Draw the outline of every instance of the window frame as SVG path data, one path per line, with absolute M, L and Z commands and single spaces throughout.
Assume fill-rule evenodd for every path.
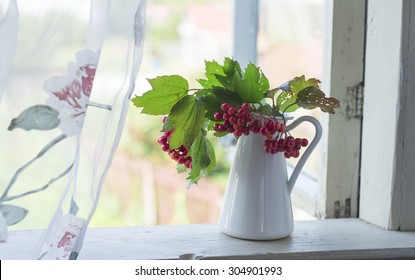
M 415 115 L 413 108 L 415 104 L 415 80 L 415 30 L 412 25 L 415 20 L 415 5 L 409 0 L 393 1 L 371 1 L 368 4 L 367 37 L 366 42 L 365 101 L 364 108 L 365 114 L 362 130 L 362 157 L 360 203 L 360 218 L 387 229 L 411 231 L 415 231 L 415 206 L 413 202 L 415 198 L 415 161 L 415 151 L 413 147 L 415 140 L 415 129 L 413 122 Z
M 347 1 L 335 0 L 331 1 L 325 0 L 326 25 L 324 47 L 325 59 L 324 64 L 323 89 L 327 94 L 340 100 L 342 106 L 334 116 L 323 115 L 321 120 L 324 132 L 322 140 L 322 164 L 321 173 L 317 181 L 302 175 L 299 180 L 305 182 L 297 185 L 292 194 L 293 202 L 308 213 L 320 218 L 358 217 L 385 228 L 395 230 L 415 230 L 415 204 L 411 203 L 415 195 L 415 191 L 412 187 L 415 183 L 414 164 L 415 150 L 410 148 L 415 141 L 415 129 L 411 125 L 411 120 L 415 118 L 413 107 L 415 100 L 412 93 L 415 89 L 415 82 L 409 78 L 415 76 L 415 29 L 409 27 L 415 18 L 415 6 L 408 0 L 402 0 L 397 2 L 360 0 Z M 243 33 L 235 29 L 234 40 L 234 51 L 236 58 L 242 61 L 256 61 L 256 37 L 258 29 L 259 0 L 235 0 L 235 26 L 248 32 Z M 383 124 L 377 120 L 387 111 L 388 116 Z M 375 167 L 382 161 L 381 172 Z M 385 122 L 389 128 L 385 139 Z M 391 148 L 384 152 L 385 145 Z
M 354 101 L 352 88 L 362 83 L 364 72 L 365 16 L 366 5 L 365 1 L 325 1 L 326 27 L 324 45 L 325 52 L 323 87 L 325 92 L 341 101 L 342 107 L 337 111 L 335 116 L 322 116 L 322 123 L 324 131 L 322 139 L 322 171 L 318 179 L 311 178 L 305 174 L 300 175 L 298 182 L 292 193 L 292 200 L 295 205 L 309 214 L 321 218 L 358 217 L 358 199 L 360 148 L 361 116 L 351 117 L 349 113 Z M 255 62 L 259 12 L 259 0 L 234 0 L 234 54 L 236 58 L 244 63 L 251 61 Z M 348 135 L 359 135 L 353 139 L 349 139 Z

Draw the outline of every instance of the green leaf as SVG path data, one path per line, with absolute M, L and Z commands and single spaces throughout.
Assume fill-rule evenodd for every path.
M 3 215 L 6 221 L 7 225 L 13 225 L 19 222 L 24 219 L 28 212 L 26 209 L 19 206 L 9 205 L 5 204 L 1 204 L 0 207 L 0 215 Z
M 202 128 L 204 120 L 205 110 L 202 102 L 198 99 L 191 95 L 187 95 L 174 105 L 169 116 L 169 118 L 173 124 L 174 131 L 171 136 L 169 142 L 171 149 L 176 149 L 182 145 L 190 147 Z
M 182 173 L 186 171 L 187 169 L 184 164 L 177 164 L 177 165 L 176 169 L 178 173 Z
M 291 90 L 294 94 L 295 96 L 302 90 L 308 87 L 313 86 L 319 88 L 319 84 L 322 83 L 317 79 L 313 78 L 306 80 L 304 75 L 302 75 L 302 76 L 294 78 L 293 80 L 289 82 L 289 86 Z
M 163 124 L 162 128 L 162 132 L 167 132 L 174 129 L 174 124 L 172 120 L 168 115 L 166 118 L 166 119 Z
M 336 113 L 335 112 L 334 108 L 339 108 L 340 104 L 338 100 L 334 98 L 330 97 L 331 98 L 326 98 L 324 93 L 317 87 L 311 86 L 301 90 L 298 94 L 297 104 L 303 108 L 308 109 L 320 108 L 324 112 L 332 114 Z
M 276 101 L 276 105 L 279 107 L 292 97 L 292 92 L 288 91 L 282 91 L 277 97 Z
M 227 131 L 223 132 L 214 132 L 214 136 L 217 137 L 221 138 L 219 137 L 223 137 L 229 134 L 228 133 Z
M 50 130 L 55 128 L 59 126 L 60 120 L 58 117 L 59 116 L 59 112 L 49 106 L 45 105 L 35 105 L 28 108 L 22 112 L 20 114 L 17 118 L 13 118 L 8 128 L 9 132 L 10 131 L 16 128 L 20 128 L 28 131 L 33 129 L 38 130 Z
M 152 87 L 152 89 L 146 92 L 141 96 L 137 96 L 131 100 L 137 108 L 143 107 L 142 113 L 153 115 L 163 115 L 168 114 L 174 105 L 185 96 L 187 95 L 189 87 L 187 80 L 182 77 L 178 75 L 173 75 L 169 76 L 160 76 L 153 79 L 147 79 Z
M 235 60 L 228 57 L 227 56 L 224 60 L 223 70 L 226 76 L 226 77 L 233 78 L 235 75 L 236 74 L 242 77 L 242 71 L 239 63 Z
M 297 97 L 294 95 L 287 99 L 281 104 L 280 109 L 281 112 L 293 112 L 299 108 L 298 104 L 296 104 L 297 100 Z
M 241 68 L 238 62 L 237 61 L 227 57 L 224 61 L 223 69 L 224 75 L 216 74 L 215 73 L 215 77 L 223 87 L 231 91 L 234 91 L 234 77 L 238 77 L 240 78 L 242 77 L 242 73 Z
M 243 104 L 242 100 L 238 94 L 233 91 L 226 89 L 222 87 L 213 87 L 212 90 L 214 95 L 217 99 L 220 104 L 227 103 L 231 104 L 232 105 L 239 106 Z
M 272 116 L 273 114 L 273 107 L 272 107 L 268 104 L 263 104 L 265 105 L 261 105 L 258 109 L 255 110 L 256 113 L 264 115 Z
M 297 77 L 288 82 L 285 83 L 277 88 L 283 91 L 278 95 L 276 100 L 276 104 L 280 111 L 281 112 L 292 112 L 296 111 L 300 107 L 297 103 L 298 93 L 302 90 L 308 87 L 313 86 L 318 88 L 319 84 L 321 83 L 318 79 L 314 79 L 314 78 L 306 80 L 304 74 L 303 76 Z
M 242 79 L 239 75 L 235 75 L 233 81 L 234 85 L 234 89 L 238 94 L 244 102 L 253 103 L 257 103 L 261 101 L 263 97 L 267 92 L 269 88 L 269 82 L 265 75 L 261 72 L 259 68 L 254 65 L 255 64 L 250 63 L 245 70 L 245 72 Z
M 281 93 L 281 89 L 277 88 L 273 88 L 275 89 L 268 90 L 265 95 L 264 97 L 267 97 L 273 99 L 275 98 L 275 96 Z
M 208 89 L 212 88 L 212 86 L 219 86 L 222 84 L 217 80 L 215 75 L 225 76 L 225 74 L 223 70 L 223 67 L 217 62 L 213 60 L 214 61 L 205 61 L 205 74 L 207 78 L 208 79 L 199 79 L 197 80 L 201 86 Z
M 203 103 L 206 111 L 205 117 L 211 120 L 214 120 L 213 115 L 216 112 L 221 112 L 221 105 L 225 102 L 235 106 L 240 106 L 242 103 L 242 101 L 238 95 L 234 92 L 229 90 L 222 87 L 218 87 L 214 86 L 210 91 L 211 95 L 206 95 L 196 98 Z
M 208 139 L 204 136 L 201 131 L 193 143 L 190 150 L 190 154 L 192 158 L 192 168 L 190 172 L 187 177 L 188 183 L 193 184 L 197 183 L 200 179 L 202 175 L 206 175 L 208 173 L 216 166 L 216 162 L 214 150 L 212 145 Z
M 206 168 L 206 174 L 209 174 L 216 166 L 216 158 L 214 148 L 211 142 L 206 138 L 205 139 L 207 147 L 208 155 L 209 153 L 210 162 L 208 166 Z
M 209 120 L 214 120 L 213 115 L 216 112 L 220 112 L 221 110 L 220 105 L 221 107 L 221 104 L 216 97 L 212 95 L 213 96 L 206 96 L 199 98 L 198 98 L 203 104 L 206 111 L 206 115 L 205 113 L 206 118 L 211 119 Z

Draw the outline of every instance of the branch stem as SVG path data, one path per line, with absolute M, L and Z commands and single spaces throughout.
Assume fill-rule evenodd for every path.
M 53 178 L 45 185 L 37 189 L 33 190 L 17 195 L 12 196 L 8 196 L 4 197 L 1 201 L 3 202 L 5 201 L 9 201 L 23 197 L 34 193 L 40 192 L 46 189 L 52 184 L 70 172 L 73 167 L 73 162 L 67 169 L 58 176 L 54 178 Z
M 111 111 L 112 110 L 112 106 L 103 104 L 90 101 L 87 104 L 87 106 L 89 106 L 103 109 Z
M 0 196 L 0 201 L 4 201 L 4 198 L 6 198 L 9 192 L 21 173 L 34 162 L 41 157 L 50 149 L 55 145 L 67 137 L 64 133 L 54 139 L 45 146 L 35 157 L 18 169 L 15 173 L 7 186 L 4 191 L 1 197 Z

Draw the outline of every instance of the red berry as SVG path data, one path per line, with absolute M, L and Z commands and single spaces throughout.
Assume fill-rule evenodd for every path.
M 222 116 L 225 121 L 228 120 L 229 120 L 230 117 L 229 114 L 225 113 L 224 112 L 223 116 Z
M 289 158 L 292 156 L 288 153 L 286 151 L 284 154 L 284 157 L 288 159 Z
M 292 156 L 295 158 L 298 158 L 299 156 L 299 150 L 295 150 L 292 152 Z
M 273 125 L 274 125 L 274 129 L 279 132 L 281 131 L 279 131 L 281 127 L 281 123 L 280 122 L 276 120 Z
M 220 128 L 221 124 L 217 123 L 215 123 L 213 127 L 213 130 L 216 131 L 220 131 Z
M 248 114 L 246 114 L 244 118 L 245 118 L 246 122 L 252 122 L 253 120 L 252 115 Z
M 223 103 L 221 106 L 221 108 L 223 111 L 227 111 L 230 107 L 231 106 L 227 103 Z
M 273 149 L 277 149 L 278 145 L 277 140 L 272 140 L 270 143 L 270 147 Z
M 237 119 L 238 120 L 235 116 L 231 116 L 229 119 L 229 122 L 233 124 L 237 123 Z
M 271 131 L 272 130 L 274 125 L 273 120 L 269 119 L 268 119 L 264 121 L 264 125 L 267 129 Z
M 162 145 L 167 143 L 168 139 L 165 135 L 163 135 L 159 137 L 157 141 L 158 143 Z
M 234 107 L 230 107 L 227 111 L 227 113 L 231 116 L 235 115 L 237 113 L 237 109 Z
M 257 125 L 254 124 L 250 126 L 250 128 L 251 132 L 255 133 L 259 133 L 260 131 L 260 127 Z
M 187 157 L 185 162 L 184 163 L 185 167 L 187 168 L 191 168 L 191 164 L 192 164 L 191 158 Z
M 302 147 L 306 147 L 308 144 L 308 140 L 304 138 L 301 140 L 301 145 Z
M 237 124 L 239 124 L 241 126 L 245 126 L 246 123 L 244 119 L 243 118 L 239 118 L 238 120 L 237 118 Z
M 219 112 L 215 112 L 213 116 L 215 120 L 221 120 L 223 116 L 223 114 Z
M 239 109 L 237 112 L 238 117 L 242 118 L 245 114 L 247 112 L 243 111 L 245 110 Z
M 182 156 L 180 156 L 177 161 L 179 164 L 184 164 L 185 162 L 185 158 Z
M 249 128 L 245 127 L 243 127 L 242 130 L 243 135 L 249 135 L 250 133 L 250 132 Z
M 242 135 L 242 131 L 238 129 L 239 130 L 235 130 L 234 133 L 234 135 L 238 138 Z
M 265 127 L 261 127 L 260 130 L 261 135 L 266 136 L 269 134 L 268 129 L 264 126 Z
M 187 153 L 188 152 L 186 148 L 182 145 L 183 146 L 181 146 L 177 149 L 179 152 L 183 154 L 183 153 Z
M 229 121 L 224 121 L 223 124 L 225 127 L 229 127 L 232 126 L 231 122 Z
M 179 153 L 175 150 L 174 152 L 170 154 L 171 159 L 176 160 L 176 161 L 181 157 Z
M 273 135 L 277 132 L 276 131 L 273 126 L 270 126 L 268 129 L 270 135 Z
M 249 103 L 244 103 L 241 107 L 242 110 L 246 112 L 249 111 L 250 107 Z

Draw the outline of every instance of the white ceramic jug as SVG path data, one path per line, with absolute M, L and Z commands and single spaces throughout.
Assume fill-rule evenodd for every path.
M 264 151 L 263 145 L 265 140 L 263 136 L 258 134 L 252 134 L 240 137 L 238 141 L 234 160 L 230 172 L 219 221 L 219 225 L 222 232 L 233 237 L 255 240 L 268 240 L 284 238 L 290 235 L 294 229 L 290 194 L 299 175 L 306 161 L 321 138 L 322 130 L 321 126 L 317 119 L 309 116 L 302 116 L 286 127 L 289 132 L 303 122 L 310 122 L 315 126 L 316 132 L 314 138 L 302 155 L 290 178 L 288 179 L 286 163 L 283 153 L 269 154 Z

